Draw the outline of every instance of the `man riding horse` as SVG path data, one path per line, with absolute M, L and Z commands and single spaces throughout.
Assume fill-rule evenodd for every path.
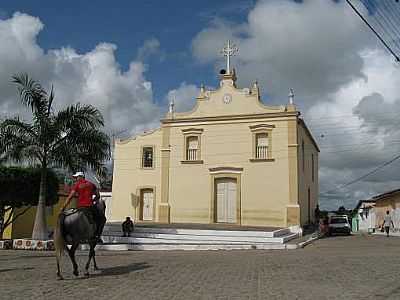
M 64 211 L 71 201 L 73 197 L 77 194 L 78 197 L 77 208 L 84 208 L 87 212 L 93 216 L 94 221 L 96 224 L 96 235 L 97 243 L 101 243 L 103 242 L 100 237 L 102 233 L 106 220 L 104 213 L 97 208 L 94 201 L 98 201 L 100 199 L 100 195 L 96 186 L 91 182 L 85 179 L 85 176 L 83 172 L 76 172 L 73 176 L 75 180 L 75 183 L 69 195 L 66 200 L 64 205 L 61 211 Z

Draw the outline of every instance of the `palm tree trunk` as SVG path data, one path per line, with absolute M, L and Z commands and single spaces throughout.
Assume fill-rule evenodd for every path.
M 3 205 L 0 204 L 0 239 L 4 238 L 3 237 L 4 227 L 4 225 L 5 210 L 3 206 Z
M 32 235 L 32 239 L 39 240 L 48 240 L 48 235 L 46 217 L 46 201 L 47 179 L 47 166 L 43 166 L 41 172 L 41 180 L 40 185 L 39 198 L 36 213 L 35 221 Z

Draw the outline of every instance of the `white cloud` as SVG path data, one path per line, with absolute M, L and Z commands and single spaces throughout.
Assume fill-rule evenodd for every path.
M 175 110 L 178 112 L 183 112 L 190 111 L 194 106 L 196 102 L 196 98 L 199 94 L 199 88 L 196 86 L 192 84 L 186 84 L 186 82 L 182 82 L 178 88 L 170 90 L 167 95 L 167 99 L 166 99 L 168 103 L 172 100 L 174 100 L 175 106 Z
M 362 72 L 363 62 L 359 52 L 371 42 L 371 36 L 360 21 L 349 8 L 345 6 L 344 1 L 337 3 L 333 1 L 306 0 L 302 3 L 286 0 L 259 1 L 249 14 L 247 22 L 240 24 L 234 24 L 220 19 L 216 20 L 203 30 L 193 39 L 192 48 L 194 57 L 201 62 L 215 62 L 222 67 L 222 59 L 217 50 L 221 48 L 228 38 L 233 39 L 239 48 L 239 55 L 233 58 L 233 63 L 237 69 L 240 84 L 247 85 L 252 81 L 257 78 L 273 101 L 277 101 L 285 96 L 289 87 L 293 88 L 308 106 L 319 100 L 321 96 L 329 92 L 334 92 L 342 85 L 351 80 L 364 77 Z
M 26 72 L 47 87 L 53 84 L 56 92 L 56 100 L 55 104 L 59 107 L 78 102 L 94 105 L 101 110 L 105 118 L 107 131 L 114 131 L 127 130 L 132 133 L 138 130 L 155 126 L 158 122 L 160 114 L 158 106 L 153 102 L 153 95 L 151 83 L 145 79 L 146 66 L 139 60 L 131 62 L 127 71 L 123 72 L 115 58 L 116 45 L 108 43 L 100 43 L 91 51 L 84 53 L 80 53 L 69 47 L 44 51 L 37 42 L 37 37 L 44 26 L 39 19 L 25 14 L 15 13 L 10 19 L 0 20 L 0 66 L 0 110 L 7 116 L 24 113 L 25 109 L 18 101 L 16 88 L 11 82 L 11 76 L 17 73 Z M 151 44 L 153 49 L 157 48 L 153 40 Z M 148 43 L 143 48 L 149 48 Z
M 143 43 L 143 46 L 138 49 L 137 60 L 142 61 L 153 55 L 160 53 L 160 43 L 158 39 L 154 38 L 150 38 Z
M 362 70 L 366 79 L 359 79 L 351 81 L 340 88 L 334 93 L 326 95 L 326 101 L 320 101 L 311 107 L 306 113 L 306 119 L 317 139 L 321 148 L 321 171 L 321 184 L 320 188 L 321 192 L 334 190 L 342 184 L 364 175 L 392 158 L 400 152 L 400 133 L 397 129 L 399 124 L 398 117 L 400 113 L 400 95 L 399 84 L 400 70 L 391 57 L 384 51 L 371 50 L 373 51 L 364 51 L 361 55 L 365 63 Z M 363 194 L 365 198 L 399 187 L 400 183 L 400 176 L 397 171 L 399 161 L 394 163 L 355 184 L 343 189 L 338 189 L 330 195 L 337 200 L 330 200 L 326 194 L 321 197 L 329 207 L 333 208 L 332 204 L 339 202 L 350 208 Z

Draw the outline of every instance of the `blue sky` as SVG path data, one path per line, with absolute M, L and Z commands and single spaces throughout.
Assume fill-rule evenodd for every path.
M 191 42 L 194 36 L 216 18 L 226 18 L 235 23 L 245 21 L 248 12 L 254 5 L 255 1 L 251 0 L 231 1 L 217 1 L 213 0 L 191 1 L 178 0 L 174 1 L 149 0 L 143 1 L 123 1 L 119 2 L 102 0 L 98 1 L 43 1 L 38 6 L 38 1 L 4 0 L 0 3 L 1 18 L 5 19 L 12 16 L 17 11 L 39 17 L 45 26 L 38 36 L 38 42 L 42 48 L 46 50 L 70 46 L 80 53 L 90 51 L 97 44 L 103 42 L 113 43 L 117 45 L 116 57 L 123 70 L 127 69 L 129 62 L 136 58 L 138 50 L 147 39 L 154 38 L 160 42 L 160 54 L 147 57 L 145 62 L 148 66 L 146 78 L 152 82 L 155 101 L 159 101 L 163 99 L 168 91 L 184 81 L 200 85 L 201 81 L 208 85 L 216 86 L 217 78 L 213 66 L 196 63 L 192 58 L 191 49 Z

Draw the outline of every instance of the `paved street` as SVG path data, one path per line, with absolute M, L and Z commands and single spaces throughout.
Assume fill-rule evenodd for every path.
M 91 297 L 95 299 L 299 299 L 400 299 L 400 237 L 389 238 L 378 236 L 353 236 L 351 237 L 337 237 L 321 240 L 300 250 L 270 251 L 169 252 L 102 252 L 97 254 L 97 261 L 102 270 L 88 278 L 73 278 L 69 260 L 64 258 L 64 273 L 66 280 L 57 282 L 55 260 L 51 253 L 45 252 L 11 251 L 0 251 L 0 299 L 87 299 Z M 78 258 L 82 270 L 86 257 L 86 253 L 81 252 Z

